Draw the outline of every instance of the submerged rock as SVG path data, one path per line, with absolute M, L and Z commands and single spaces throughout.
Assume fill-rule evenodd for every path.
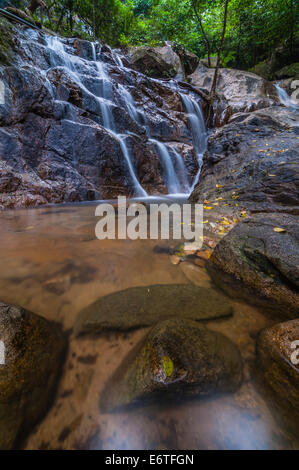
M 232 306 L 226 297 L 212 289 L 186 284 L 154 285 L 131 288 L 102 297 L 93 304 L 79 312 L 75 327 L 78 334 L 95 334 L 110 330 L 125 331 L 136 328 L 150 326 L 169 317 L 175 317 L 196 320 L 204 320 L 228 316 L 233 313 Z
M 279 403 L 297 423 L 297 430 L 298 432 L 299 412 L 299 319 L 297 319 L 275 325 L 276 326 L 263 330 L 258 339 L 257 346 L 257 366 L 262 374 L 263 379 L 272 390 L 276 398 Z
M 299 296 L 298 292 L 299 282 L 299 232 L 298 217 L 286 214 L 260 214 L 237 225 L 217 245 L 210 259 L 208 268 L 214 280 L 218 284 L 231 295 L 245 296 L 249 300 L 267 306 L 273 311 L 278 311 L 286 318 L 293 318 L 299 315 Z M 230 276 L 242 282 L 244 289 L 235 289 L 232 284 Z M 224 274 L 230 275 L 228 279 Z
M 158 324 L 152 329 L 141 343 L 128 356 L 115 373 L 106 386 L 101 398 L 101 407 L 107 412 L 124 406 L 145 404 L 154 400 L 169 399 L 179 400 L 183 398 L 206 396 L 215 393 L 224 393 L 236 391 L 242 382 L 242 362 L 240 354 L 237 348 L 230 340 L 220 333 L 211 331 L 204 326 L 192 321 L 184 319 L 169 319 Z
M 52 400 L 66 347 L 66 342 L 59 326 L 44 319 L 20 307 L 10 305 L 0 302 L 0 339 L 4 346 L 4 364 L 0 364 L 0 449 L 10 449 L 15 447 L 19 438 L 23 437 L 46 412 Z

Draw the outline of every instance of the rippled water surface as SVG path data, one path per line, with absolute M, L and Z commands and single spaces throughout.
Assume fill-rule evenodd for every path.
M 6 211 L 1 213 L 0 252 L 0 280 L 1 300 L 18 304 L 49 319 L 61 322 L 69 335 L 70 346 L 55 401 L 47 416 L 32 432 L 24 444 L 26 448 L 72 449 L 76 448 L 113 449 L 260 449 L 299 448 L 298 442 L 286 429 L 278 408 L 274 407 L 267 391 L 256 384 L 254 378 L 255 340 L 260 329 L 278 322 L 253 307 L 234 300 L 234 317 L 208 322 L 208 327 L 222 332 L 238 345 L 244 361 L 245 372 L 243 385 L 236 394 L 202 400 L 146 406 L 119 413 L 102 414 L 99 408 L 99 397 L 106 382 L 128 353 L 148 330 L 144 328 L 125 334 L 108 334 L 92 339 L 86 337 L 79 339 L 72 334 L 73 323 L 79 311 L 102 296 L 125 288 L 152 284 L 191 283 L 185 263 L 173 266 L 167 253 L 156 249 L 157 245 L 167 247 L 174 242 L 154 240 L 133 241 L 129 240 L 110 240 L 100 241 L 95 238 L 95 205 L 76 205 L 26 210 Z M 216 290 L 204 268 L 197 265 L 196 275 L 191 279 L 199 285 L 212 286 Z

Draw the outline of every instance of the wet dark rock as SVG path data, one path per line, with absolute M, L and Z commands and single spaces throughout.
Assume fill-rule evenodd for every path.
M 91 44 L 89 41 L 80 39 L 75 39 L 74 43 L 75 51 L 76 55 L 77 55 L 82 58 L 86 59 L 93 60 L 93 53 Z
M 158 323 L 127 357 L 109 381 L 104 390 L 101 399 L 101 407 L 106 411 L 110 411 L 127 406 L 147 404 L 156 400 L 161 401 L 161 399 L 178 401 L 187 398 L 202 397 L 217 393 L 232 393 L 238 389 L 242 380 L 242 362 L 240 354 L 237 348 L 230 340 L 220 333 L 211 331 L 204 326 L 192 321 L 184 319 L 171 319 Z
M 0 338 L 5 348 L 5 364 L 0 366 L 0 449 L 10 449 L 15 447 L 19 439 L 29 432 L 34 424 L 41 419 L 48 409 L 52 401 L 66 346 L 66 341 L 59 326 L 44 319 L 22 308 L 4 303 L 0 303 Z
M 228 124 L 220 129 L 215 129 L 209 138 L 208 149 L 204 157 L 199 183 L 196 187 L 191 197 L 192 202 L 214 201 L 218 197 L 223 197 L 223 203 L 229 204 L 233 207 L 243 208 L 257 212 L 265 211 L 269 212 L 282 211 L 298 214 L 299 201 L 298 156 L 297 136 L 299 135 L 298 116 L 289 109 L 279 106 L 249 113 L 241 113 L 233 116 Z
M 123 331 L 152 325 L 160 320 L 172 317 L 176 317 L 195 320 L 204 320 L 223 317 L 231 315 L 233 311 L 231 304 L 223 295 L 210 289 L 187 284 L 183 285 L 153 285 L 141 287 L 136 287 L 117 292 L 101 298 L 91 305 L 79 312 L 75 327 L 78 334 L 95 334 L 110 330 Z
M 275 214 L 259 214 L 235 226 L 217 245 L 208 264 L 209 271 L 216 283 L 233 296 L 244 296 L 250 301 L 266 307 L 273 312 L 279 312 L 283 318 L 295 318 L 299 311 L 299 234 L 298 217 L 287 214 L 273 213 Z M 231 282 L 231 277 L 244 284 L 244 288 L 235 289 Z
M 187 76 L 193 73 L 196 69 L 199 63 L 199 57 L 191 52 L 185 49 L 180 49 L 176 52 L 179 56 L 184 69 L 185 75 Z
M 286 322 L 278 324 L 270 328 L 263 330 L 258 339 L 257 344 L 257 359 L 256 363 L 263 380 L 272 391 L 277 401 L 286 412 L 295 424 L 296 434 L 298 430 L 299 414 L 299 369 L 298 365 L 299 353 L 299 319 Z

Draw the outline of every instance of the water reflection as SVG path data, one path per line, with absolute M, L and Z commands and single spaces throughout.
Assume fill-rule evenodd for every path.
M 222 332 L 238 345 L 244 361 L 245 379 L 241 388 L 236 394 L 186 402 L 153 405 L 119 413 L 102 414 L 99 408 L 99 397 L 106 382 L 128 353 L 149 329 L 142 329 L 124 334 L 102 335 L 95 340 L 88 338 L 75 338 L 71 331 L 77 312 L 102 296 L 129 287 L 153 284 L 190 283 L 184 263 L 177 265 L 171 264 L 167 249 L 172 242 L 161 241 L 97 240 L 94 234 L 96 220 L 93 205 L 54 207 L 30 210 L 6 211 L 1 214 L 0 253 L 0 278 L 1 300 L 19 304 L 49 319 L 62 322 L 65 330 L 69 331 L 70 347 L 56 401 L 46 417 L 31 434 L 24 445 L 28 448 L 150 449 L 263 449 L 298 448 L 298 442 L 278 424 L 278 416 L 273 413 L 269 396 L 260 393 L 254 382 L 255 338 L 261 329 L 276 322 L 253 307 L 240 302 L 234 302 L 235 317 L 206 323 L 210 328 Z M 202 267 L 197 266 L 200 272 L 191 280 L 200 285 L 211 281 Z

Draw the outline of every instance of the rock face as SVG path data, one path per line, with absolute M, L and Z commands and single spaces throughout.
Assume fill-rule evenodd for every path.
M 184 74 L 180 59 L 180 58 L 174 51 L 170 45 L 166 45 L 162 47 L 154 47 L 156 48 L 141 46 L 143 47 L 134 47 L 129 50 L 128 57 L 131 64 L 139 71 L 154 78 L 172 78 L 176 77 L 182 79 Z
M 199 57 L 196 55 L 185 49 L 178 49 L 177 53 L 180 59 L 184 70 L 184 74 L 187 76 L 193 73 L 196 69 L 199 63 Z
M 297 424 L 296 432 L 298 431 L 299 413 L 299 366 L 298 368 L 299 350 L 299 319 L 294 320 L 278 324 L 271 328 L 264 330 L 259 336 L 257 344 L 257 365 L 262 374 L 264 380 L 272 390 L 278 400 Z
M 19 438 L 24 436 L 37 421 L 45 414 L 52 400 L 66 345 L 65 339 L 59 327 L 38 316 L 17 306 L 13 306 L 0 302 L 0 338 L 5 348 L 5 364 L 0 365 L 0 449 L 11 449 L 15 446 Z
M 298 292 L 299 282 L 299 234 L 298 217 L 277 213 L 275 214 L 260 214 L 239 224 L 218 243 L 210 259 L 209 270 L 216 282 L 232 295 L 245 295 L 249 300 L 269 307 L 273 311 L 279 311 L 284 318 L 295 318 L 299 311 L 299 296 Z M 225 274 L 231 276 L 244 283 L 244 290 L 232 288 L 230 283 Z
M 242 382 L 242 361 L 237 347 L 221 333 L 210 331 L 205 327 L 189 320 L 171 319 L 160 323 L 153 328 L 145 338 L 121 365 L 107 385 L 101 398 L 101 406 L 107 412 L 124 406 L 146 404 L 155 400 L 172 399 L 178 400 L 189 397 L 201 397 L 216 393 L 226 393 L 236 391 Z
M 76 330 L 78 334 L 95 334 L 107 331 L 126 331 L 135 328 L 150 326 L 164 319 L 175 316 L 182 318 L 196 320 L 204 320 L 223 317 L 231 315 L 233 311 L 230 302 L 222 295 L 208 288 L 191 285 L 179 285 L 154 285 L 127 289 L 101 298 L 93 304 L 79 312 L 76 324 Z
M 273 84 L 266 81 L 261 77 L 249 72 L 222 68 L 219 72 L 217 87 L 217 91 L 221 98 L 221 101 L 216 111 L 215 122 L 216 127 L 224 124 L 231 115 L 240 112 L 249 112 L 275 105 L 278 101 L 276 90 Z M 192 85 L 199 88 L 210 91 L 214 75 L 214 70 L 206 67 L 201 63 L 193 74 L 188 77 Z
M 204 157 L 199 183 L 190 198 L 194 201 L 214 200 L 219 197 L 223 198 L 219 205 L 228 204 L 255 211 L 279 212 L 283 211 L 298 214 L 299 199 L 298 160 L 297 136 L 299 132 L 297 115 L 289 109 L 280 106 L 250 113 L 241 113 L 232 117 L 229 123 L 220 129 L 215 129 L 209 138 L 208 149 Z
M 78 39 L 57 39 L 39 32 L 20 27 L 16 28 L 1 20 L 0 39 L 4 45 L 0 53 L 0 75 L 5 87 L 5 101 L 0 106 L 0 208 L 32 206 L 44 204 L 113 198 L 120 194 L 127 195 L 136 194 L 133 179 L 128 162 L 128 158 L 141 185 L 148 194 L 167 194 L 164 165 L 155 139 L 165 144 L 175 170 L 182 164 L 186 169 L 190 184 L 198 169 L 191 133 L 179 90 L 175 90 L 166 82 L 159 82 L 120 65 L 120 58 L 109 48 Z M 193 97 L 198 101 L 198 94 Z

